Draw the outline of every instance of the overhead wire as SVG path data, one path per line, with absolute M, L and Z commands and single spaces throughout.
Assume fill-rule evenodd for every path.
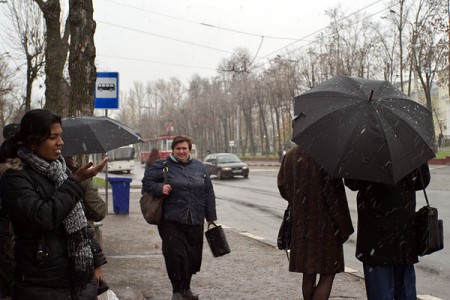
M 198 66 L 192 66 L 181 64 L 165 62 L 157 61 L 142 59 L 126 57 L 113 56 L 109 55 L 97 54 L 97 56 L 104 57 L 112 58 L 117 59 L 127 60 L 132 61 L 145 62 L 157 64 L 167 65 L 176 66 L 187 68 L 201 69 L 213 71 L 217 69 L 204 67 Z
M 259 37 L 263 36 L 267 39 L 291 40 L 297 40 L 297 38 L 289 37 L 284 37 L 272 36 L 254 33 L 251 33 L 239 30 L 228 28 L 202 22 L 195 21 L 187 19 L 169 15 L 154 11 L 140 8 L 112 0 L 103 0 L 105 1 L 113 3 L 117 5 L 122 6 L 141 11 L 142 12 L 147 12 L 152 14 L 157 15 L 176 20 L 190 23 L 208 27 L 220 30 L 227 31 L 250 36 L 254 36 Z
M 269 53 L 259 58 L 258 61 L 259 61 L 283 50 L 299 42 L 304 40 L 309 37 L 314 36 L 324 30 L 331 27 L 331 25 L 327 25 L 301 38 L 300 38 L 293 42 L 276 50 Z M 360 12 L 365 10 L 370 7 L 378 3 L 384 1 L 382 0 L 378 0 L 374 2 L 350 14 L 341 18 L 341 19 L 337 20 L 336 23 L 339 23 Z
M 177 20 L 191 23 L 203 26 L 207 26 L 219 30 L 223 30 L 248 35 L 261 37 L 261 41 L 254 57 L 250 65 L 252 65 L 257 58 L 257 61 L 262 60 L 295 44 L 319 33 L 332 26 L 332 25 L 325 26 L 307 35 L 300 38 L 285 38 L 261 35 L 259 35 L 242 31 L 226 28 L 200 22 L 190 20 L 156 12 L 128 5 L 112 0 L 105 0 L 105 1 L 130 8 L 158 15 Z M 131 31 L 154 36 L 165 39 L 208 49 L 229 54 L 234 52 L 226 50 L 216 48 L 187 41 L 166 36 L 116 24 L 104 21 L 97 20 L 97 22 Z M 264 38 L 281 39 L 286 39 L 295 40 L 289 44 L 258 58 L 257 56 L 262 47 Z M 178 66 L 190 68 L 198 68 L 202 69 L 213 70 L 212 68 L 190 66 L 179 64 L 146 60 L 133 59 L 122 57 L 115 57 L 119 59 L 124 59 L 161 64 Z M 336 23 L 341 22 L 358 13 L 374 5 L 383 1 L 384 0 L 378 0 L 336 21 Z M 316 41 L 313 41 L 307 44 L 290 51 L 292 52 L 312 44 Z M 386 8 L 363 19 L 364 20 L 380 13 L 381 12 L 386 10 Z M 98 55 L 101 56 L 113 58 L 114 56 L 103 55 Z M 387 9 L 391 8 L 395 5 L 391 5 Z
M 359 22 L 361 22 L 365 20 L 369 19 L 387 10 L 391 9 L 394 5 L 392 5 L 388 7 L 378 11 L 361 19 Z M 295 51 L 299 50 L 315 43 L 317 41 L 312 41 L 308 43 L 299 47 L 293 49 L 287 52 L 287 53 L 291 53 Z M 260 60 L 262 59 L 264 58 L 260 58 Z
M 216 48 L 187 41 L 170 37 L 138 29 L 112 23 L 100 20 L 96 20 L 96 22 L 107 25 L 127 30 L 142 33 L 148 35 L 155 36 L 160 38 L 174 41 L 186 44 L 189 44 L 198 47 L 204 48 L 230 54 L 234 52 L 226 50 Z

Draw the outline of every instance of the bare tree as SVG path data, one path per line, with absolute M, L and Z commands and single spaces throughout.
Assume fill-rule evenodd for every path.
M 2 53 L 0 56 L 0 126 L 3 127 L 9 123 L 11 123 L 17 114 L 20 103 L 16 100 L 21 98 L 16 97 L 15 92 L 14 77 L 14 73 L 9 67 L 5 58 L 10 53 Z
M 426 105 L 429 110 L 433 111 L 431 92 L 432 85 L 436 78 L 437 72 L 445 67 L 448 44 L 448 38 L 446 31 L 447 15 L 443 13 L 441 8 L 445 6 L 443 0 L 430 1 L 424 0 L 420 0 L 417 4 L 415 15 L 411 46 L 414 69 L 423 89 L 425 96 Z
M 144 86 L 141 82 L 135 81 L 132 87 L 128 93 L 128 98 L 132 103 L 132 109 L 128 110 L 128 117 L 129 123 L 132 127 L 137 128 L 139 133 L 143 134 L 145 125 L 142 121 L 142 113 L 141 113 L 145 96 L 145 90 Z M 122 110 L 124 106 L 123 104 Z
M 137 124 L 138 124 L 137 112 L 138 110 L 138 104 L 135 97 L 134 98 L 133 92 L 134 91 L 130 90 L 127 95 L 125 93 L 121 93 L 119 98 L 121 103 L 120 104 L 121 108 L 118 112 L 117 119 L 124 124 L 132 128 L 138 128 Z
M 398 61 L 399 59 L 400 85 L 401 91 L 404 91 L 404 78 L 403 74 L 404 68 L 404 39 L 403 41 L 404 31 L 405 27 L 409 21 L 408 20 L 408 9 L 405 9 L 405 0 L 396 0 L 398 7 L 398 11 L 394 10 L 395 9 L 390 9 L 390 18 L 394 23 L 397 29 L 398 33 L 398 46 L 399 56 Z
M 44 65 L 45 27 L 40 9 L 32 0 L 12 0 L 7 2 L 8 14 L 11 24 L 11 29 L 6 31 L 9 39 L 14 49 L 20 56 L 25 58 L 26 64 L 26 88 L 24 99 L 24 107 L 25 111 L 31 110 L 32 92 L 33 82 L 40 76 Z

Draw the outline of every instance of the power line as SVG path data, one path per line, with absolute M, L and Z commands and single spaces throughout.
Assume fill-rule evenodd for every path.
M 115 56 L 99 54 L 96 56 L 111 58 L 125 60 L 150 63 L 156 64 L 167 65 L 182 67 L 185 68 L 202 69 L 207 70 L 214 71 L 217 69 L 198 66 L 192 66 L 180 64 L 165 62 L 157 61 L 142 59 L 126 57 Z
M 170 37 L 158 34 L 145 31 L 138 29 L 133 28 L 115 24 L 99 20 L 96 20 L 97 23 L 99 23 L 119 28 L 131 31 L 137 32 L 148 35 L 155 36 L 160 38 L 174 41 L 199 47 L 213 50 L 229 54 L 230 54 L 234 53 L 232 51 L 224 50 L 208 46 L 195 43 L 183 40 Z
M 381 13 L 387 10 L 392 8 L 392 7 L 396 5 L 392 5 L 379 11 L 372 14 L 373 15 L 368 15 L 368 16 L 360 20 L 359 22 L 372 18 L 372 17 Z M 287 52 L 287 53 L 291 53 L 295 51 L 299 50 L 315 43 L 317 41 L 312 41 L 308 43 L 299 47 L 293 49 Z
M 268 54 L 264 56 L 259 58 L 258 61 L 259 61 L 283 50 L 297 43 L 298 42 L 305 40 L 307 38 L 315 35 L 326 29 L 331 27 L 331 25 L 327 25 L 317 30 L 312 33 L 305 36 L 277 50 L 273 51 Z M 378 0 L 374 2 L 342 18 L 335 22 L 339 23 L 352 16 L 360 12 L 365 10 L 370 7 L 378 3 L 384 1 L 382 0 Z M 381 10 L 384 11 L 385 9 Z M 310 44 L 313 43 L 312 41 Z
M 264 38 L 268 39 L 291 40 L 297 40 L 297 38 L 287 37 L 282 37 L 270 36 L 261 34 L 251 33 L 239 30 L 218 26 L 202 22 L 195 21 L 165 14 L 153 11 L 140 8 L 111 0 L 104 0 L 106 1 L 118 5 L 141 11 L 141 12 L 145 12 L 164 17 L 176 20 L 212 28 L 219 30 L 227 31 L 236 33 L 251 36 L 255 36 L 259 37 L 264 36 Z
M 102 21 L 97 21 L 97 22 L 116 27 L 149 35 L 155 36 L 161 38 L 192 45 L 225 53 L 232 54 L 233 52 L 199 44 L 165 36 L 141 30 L 111 23 Z M 177 66 L 187 68 L 211 70 L 216 70 L 211 68 L 195 66 L 191 66 L 173 63 L 155 61 L 124 57 L 111 56 L 107 55 L 97 55 L 99 56 L 135 61 L 145 62 L 157 64 Z M 267 57 L 283 50 L 291 46 L 300 41 L 304 41 L 309 37 L 313 36 L 322 31 L 333 26 L 331 25 L 327 25 L 301 38 L 298 38 L 293 42 L 260 58 L 256 61 L 259 61 Z M 362 11 L 363 11 L 372 6 L 383 1 L 384 0 L 378 0 L 336 21 L 337 24 Z M 115 2 L 116 1 L 108 0 L 109 2 L 148 12 L 165 16 L 166 17 L 198 24 L 197 22 L 153 12 Z M 268 38 L 267 36 L 259 35 L 261 41 L 256 54 L 253 59 L 252 64 L 256 59 L 262 45 L 264 38 Z M 392 5 L 388 7 L 360 20 L 362 21 L 372 17 L 386 10 L 391 8 L 396 5 Z M 307 44 L 294 49 L 288 52 L 292 52 L 298 50 L 316 42 L 312 41 Z M 218 29 L 222 29 L 219 27 L 207 24 L 203 24 L 201 25 L 214 27 Z

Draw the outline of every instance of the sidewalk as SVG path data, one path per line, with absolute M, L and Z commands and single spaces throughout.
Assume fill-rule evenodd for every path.
M 231 253 L 219 258 L 213 258 L 205 239 L 204 244 L 202 270 L 192 278 L 192 290 L 200 295 L 200 299 L 222 299 L 226 300 L 243 299 L 251 300 L 258 299 L 301 299 L 301 274 L 288 272 L 288 263 L 285 253 L 260 241 L 255 240 L 240 234 L 226 227 L 227 238 L 231 249 Z M 141 215 L 139 205 L 140 189 L 132 189 L 130 195 L 130 213 L 126 215 L 114 215 L 110 198 L 110 213 L 103 221 L 102 231 L 103 235 L 104 251 L 108 262 L 102 269 L 107 282 L 120 300 L 138 300 L 142 299 L 163 300 L 171 299 L 172 293 L 170 283 L 166 274 L 163 256 L 161 250 L 161 243 L 156 226 L 147 224 Z M 356 276 L 346 273 L 336 275 L 330 299 L 366 299 L 363 279 Z

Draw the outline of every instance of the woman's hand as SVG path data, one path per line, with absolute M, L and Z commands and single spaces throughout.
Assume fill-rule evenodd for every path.
M 96 269 L 95 267 L 94 275 L 95 277 L 99 282 L 100 280 L 104 281 L 104 278 L 103 273 L 101 267 L 97 267 Z
M 95 166 L 94 167 L 92 162 L 90 162 L 84 166 L 79 168 L 76 172 L 74 176 L 77 181 L 81 182 L 85 180 L 93 177 L 97 175 L 103 168 L 107 162 L 108 161 L 108 157 L 106 157 L 101 161 Z
M 168 193 L 170 193 L 172 189 L 170 184 L 164 184 L 163 187 L 162 191 L 163 195 L 167 195 L 166 196 L 170 194 Z

